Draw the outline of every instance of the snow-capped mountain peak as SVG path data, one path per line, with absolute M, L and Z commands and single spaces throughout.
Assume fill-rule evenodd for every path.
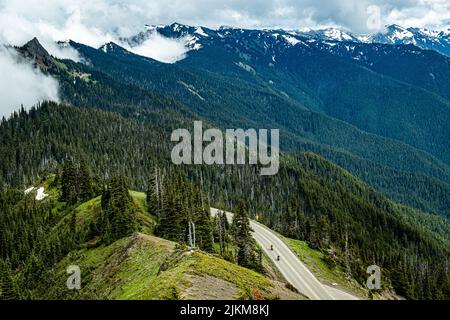
M 305 48 L 320 43 L 330 49 L 340 43 L 350 46 L 354 43 L 401 45 L 414 45 L 423 49 L 431 49 L 450 56 L 450 39 L 448 31 L 436 31 L 423 28 L 407 28 L 397 25 L 387 25 L 384 31 L 371 35 L 357 35 L 345 30 L 333 27 L 319 30 L 304 29 L 294 30 L 272 29 L 246 29 L 224 26 L 217 29 L 210 29 L 203 26 L 194 26 L 184 25 L 176 22 L 170 25 L 146 25 L 144 30 L 134 37 L 124 40 L 132 47 L 136 47 L 155 36 L 155 33 L 165 38 L 175 40 L 185 45 L 187 51 L 200 50 L 206 46 L 229 41 L 230 43 L 243 45 L 252 41 L 258 42 L 263 49 L 276 55 L 279 50 L 286 50 L 290 48 Z M 103 50 L 110 50 L 106 46 Z
M 301 42 L 300 40 L 299 40 L 295 37 L 291 35 L 283 35 L 283 37 L 290 45 L 294 46 Z
M 204 30 L 202 27 L 197 27 L 195 31 L 195 33 L 199 35 L 204 37 L 208 37 L 208 35 Z
M 113 53 L 111 52 L 120 53 L 129 54 L 129 51 L 126 49 L 117 44 L 113 42 L 108 42 L 100 47 L 99 50 L 103 51 L 105 53 Z
M 335 28 L 331 28 L 324 31 L 324 35 L 331 39 L 339 41 L 351 41 L 355 38 L 353 36 L 341 30 Z
M 370 37 L 363 42 L 372 43 L 378 43 L 399 45 L 404 44 L 412 44 L 424 49 L 429 49 L 437 51 L 445 55 L 450 56 L 450 37 L 449 32 L 431 30 L 424 28 L 405 28 L 396 24 L 387 26 L 385 32 L 381 32 Z
M 406 38 L 413 38 L 414 34 L 407 29 L 397 25 L 392 25 L 387 27 L 388 33 L 387 37 L 394 43 L 398 41 L 402 41 Z
M 325 29 L 315 30 L 308 29 L 304 29 L 293 32 L 297 35 L 303 36 L 309 38 L 325 41 L 340 41 L 359 42 L 358 38 L 350 32 L 336 28 L 329 28 Z

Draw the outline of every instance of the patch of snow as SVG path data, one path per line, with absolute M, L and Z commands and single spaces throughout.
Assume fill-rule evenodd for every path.
M 31 193 L 35 188 L 33 187 L 26 189 L 24 192 L 25 195 L 27 195 Z
M 196 31 L 194 32 L 197 34 L 204 37 L 208 37 L 208 33 L 207 35 L 206 32 L 201 28 L 203 27 L 197 27 Z
M 413 33 L 403 28 L 397 28 L 392 34 L 392 35 L 388 38 L 394 41 L 397 40 L 402 40 L 406 38 L 411 38 L 415 35 Z
M 195 36 L 189 36 L 191 37 L 186 37 L 185 41 L 186 43 L 186 47 L 187 47 L 193 50 L 198 50 L 202 48 L 202 45 L 196 41 L 198 41 L 200 39 Z
M 294 37 L 293 36 L 283 35 L 283 37 L 290 45 L 294 46 L 300 42 L 302 41 L 300 41 Z
M 178 32 L 181 30 L 181 26 L 179 24 L 175 23 L 173 26 L 173 31 Z
M 361 36 L 357 36 L 357 39 L 362 42 L 365 43 L 371 43 L 372 41 L 372 36 L 368 35 L 359 35 Z
M 256 71 L 250 66 L 244 63 L 240 62 L 239 63 L 235 63 L 235 64 L 243 69 L 248 72 L 254 74 L 256 74 Z
M 146 24 L 145 26 L 145 30 L 150 31 L 155 31 L 153 30 L 161 29 L 165 27 L 166 26 L 162 24 L 156 25 L 150 25 Z
M 197 89 L 192 85 L 190 85 L 182 81 L 178 81 L 178 83 L 182 85 L 190 92 L 194 95 L 198 97 L 200 100 L 205 101 L 205 97 L 204 99 L 199 93 Z
M 439 31 L 429 30 L 424 28 L 420 28 L 419 30 L 419 34 L 420 33 L 427 36 L 432 37 L 437 37 L 439 36 L 441 32 Z
M 198 43 L 195 43 L 193 47 L 193 50 L 200 50 L 202 47 L 202 45 Z
M 337 43 L 335 42 L 324 41 L 323 43 L 331 47 L 333 47 L 337 45 Z
M 45 191 L 43 187 L 40 187 L 37 191 L 36 198 L 34 198 L 38 201 L 41 201 L 45 199 L 45 198 L 49 196 L 43 191 Z
M 109 42 L 111 43 L 107 43 L 103 45 L 100 49 L 101 50 L 105 53 L 112 52 L 114 49 L 113 43 Z
M 354 51 L 355 47 L 356 46 L 345 45 L 346 50 L 350 52 L 350 51 Z
M 326 36 L 329 38 L 334 39 L 340 41 L 345 41 L 352 40 L 352 37 L 346 33 L 338 29 L 332 28 L 333 29 L 329 29 L 324 32 L 325 36 Z

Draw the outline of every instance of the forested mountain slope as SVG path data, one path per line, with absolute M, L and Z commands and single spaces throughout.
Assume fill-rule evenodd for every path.
M 417 47 L 403 46 L 392 49 L 392 46 L 368 45 L 372 50 L 358 50 L 357 44 L 344 42 L 328 44 L 298 37 L 296 45 L 290 45 L 281 32 L 253 30 L 230 30 L 225 37 L 214 37 L 202 40 L 203 49 L 190 52 L 188 58 L 177 63 L 192 70 L 203 69 L 253 82 L 262 82 L 279 92 L 286 92 L 292 100 L 299 101 L 306 108 L 317 111 L 321 111 L 352 124 L 366 131 L 401 141 L 429 152 L 443 160 L 449 162 L 448 128 L 444 123 L 450 115 L 450 105 L 448 99 L 448 84 L 450 80 L 450 69 L 449 58 L 432 51 L 424 50 Z M 335 53 L 347 50 L 352 52 L 353 47 L 360 59 L 344 59 Z M 391 51 L 379 62 L 378 55 L 385 50 Z M 389 69 L 388 61 L 396 66 Z M 402 62 L 395 64 L 401 55 Z M 334 48 L 340 44 L 341 51 Z
M 302 104 L 286 97 L 263 82 L 257 77 L 249 82 L 243 75 L 241 80 L 231 79 L 221 74 L 182 68 L 176 66 L 163 64 L 147 58 L 137 56 L 111 43 L 108 53 L 78 44 L 72 43 L 92 65 L 93 69 L 80 65 L 70 65 L 71 68 L 80 69 L 98 79 L 99 84 L 103 83 L 102 78 L 108 77 L 103 72 L 109 73 L 115 80 L 127 85 L 138 86 L 145 92 L 157 92 L 177 98 L 199 118 L 205 118 L 216 126 L 224 128 L 235 127 L 249 127 L 280 128 L 282 133 L 281 145 L 284 150 L 297 151 L 314 151 L 337 163 L 396 200 L 432 212 L 446 212 L 445 197 L 442 193 L 435 198 L 430 194 L 418 193 L 413 186 L 401 185 L 407 196 L 401 196 L 390 178 L 393 174 L 403 181 L 419 176 L 420 184 L 432 185 L 436 189 L 449 188 L 450 170 L 448 165 L 424 152 L 399 142 L 363 132 L 344 122 L 305 109 Z M 71 93 L 65 95 L 67 100 L 83 106 L 87 96 L 91 90 L 90 84 L 83 83 L 74 86 L 71 81 L 66 81 L 64 90 Z M 236 66 L 238 74 L 249 74 Z M 138 99 L 140 108 L 147 104 Z M 137 88 L 126 92 L 140 92 Z M 110 108 L 107 103 L 97 103 L 101 105 Z M 201 57 L 204 64 L 209 59 Z
M 44 187 L 48 195 L 44 200 L 34 201 L 34 191 L 25 196 L 20 192 L 0 193 L 1 225 L 8 227 L 6 234 L 2 231 L 2 244 L 0 252 L 0 299 L 78 300 L 89 300 L 106 299 L 110 300 L 213 299 L 305 299 L 305 297 L 288 289 L 285 283 L 273 278 L 269 279 L 266 273 L 258 273 L 225 260 L 218 255 L 198 250 L 190 250 L 185 246 L 153 236 L 157 217 L 148 213 L 144 193 L 126 191 L 130 196 L 130 206 L 135 215 L 133 228 L 120 234 L 119 239 L 104 240 L 108 230 L 101 228 L 108 211 L 104 208 L 105 195 L 72 205 L 61 201 L 62 191 L 54 177 L 34 185 Z M 67 287 L 68 266 L 77 266 L 81 271 L 81 289 L 73 291 Z M 126 215 L 120 218 L 120 226 L 127 222 Z
M 22 173 L 28 180 L 19 182 L 30 185 L 44 172 L 61 172 L 59 164 L 74 155 L 90 165 L 97 181 L 104 181 L 115 175 L 123 175 L 128 177 L 132 186 L 144 190 L 149 186 L 148 179 L 155 176 L 155 167 L 158 181 L 167 180 L 174 172 L 186 177 L 204 191 L 206 204 L 224 207 L 231 211 L 236 209 L 237 199 L 244 198 L 250 215 L 254 217 L 259 216 L 262 221 L 284 235 L 308 241 L 314 247 L 327 253 L 330 263 L 345 267 L 349 275 L 363 283 L 365 279 L 365 267 L 374 263 L 382 266 L 388 280 L 398 293 L 411 298 L 444 297 L 448 294 L 448 275 L 445 268 L 449 254 L 449 225 L 447 220 L 395 204 L 340 168 L 313 154 L 302 155 L 297 158 L 287 155 L 282 155 L 282 166 L 279 174 L 273 177 L 260 177 L 256 167 L 225 167 L 216 166 L 178 167 L 170 164 L 170 141 L 164 138 L 166 134 L 160 127 L 99 110 L 63 106 L 46 103 L 29 114 L 23 113 L 1 125 L 5 132 L 17 131 L 14 136 L 9 136 L 10 145 L 2 150 L 12 157 L 8 162 L 17 165 L 12 172 Z M 29 144 L 14 142 L 29 136 Z M 176 193 L 178 189 L 165 186 L 164 190 L 171 190 Z M 28 125 L 16 125 L 22 122 Z

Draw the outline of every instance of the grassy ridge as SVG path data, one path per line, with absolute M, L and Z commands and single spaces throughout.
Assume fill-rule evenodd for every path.
M 304 299 L 304 297 L 285 288 L 284 284 L 268 279 L 264 275 L 228 262 L 217 256 L 198 251 L 191 251 L 174 243 L 151 235 L 155 224 L 155 218 L 147 213 L 145 193 L 130 191 L 137 213 L 140 232 L 115 242 L 110 245 L 103 245 L 96 238 L 90 239 L 55 265 L 53 271 L 48 273 L 49 279 L 44 279 L 32 293 L 36 299 L 75 299 L 150 300 L 202 299 Z M 86 202 L 74 209 L 77 231 L 87 230 L 95 223 L 101 213 L 101 196 Z M 82 290 L 77 291 L 67 290 L 66 282 L 68 277 L 67 268 L 72 265 L 79 266 L 81 271 Z M 55 227 L 49 238 L 69 232 L 70 215 L 66 215 Z M 56 198 L 57 193 L 53 192 Z
M 85 249 L 71 253 L 57 265 L 55 275 L 51 286 L 38 289 L 39 295 L 46 299 L 102 299 L 125 300 L 167 300 L 191 298 L 187 293 L 194 286 L 199 286 L 203 289 L 209 290 L 208 295 L 221 299 L 220 287 L 202 288 L 201 278 L 209 277 L 219 279 L 235 288 L 233 299 L 277 299 L 291 297 L 302 299 L 302 295 L 297 295 L 280 286 L 262 275 L 255 272 L 230 263 L 218 257 L 198 251 L 191 252 L 178 247 L 173 243 L 153 236 L 142 234 L 136 234 L 130 237 L 122 239 L 106 247 L 102 246 L 94 249 Z M 76 265 L 80 267 L 82 274 L 82 289 L 78 291 L 70 291 L 65 286 L 67 277 L 66 268 L 71 265 Z M 198 281 L 194 283 L 189 280 L 191 276 L 195 276 Z

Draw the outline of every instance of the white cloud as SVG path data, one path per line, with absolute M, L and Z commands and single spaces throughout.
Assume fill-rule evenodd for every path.
M 401 8 L 393 8 L 388 12 L 385 20 L 387 24 L 394 23 L 405 26 L 420 27 L 427 27 L 431 29 L 448 29 L 450 26 L 450 1 L 446 0 L 435 0 L 433 1 L 421 1 L 423 6 L 405 6 Z
M 56 41 L 60 41 L 65 39 L 64 34 L 66 32 L 62 32 L 50 24 L 40 21 L 34 22 L 16 13 L 1 11 L 0 14 L 0 43 L 4 44 L 20 46 L 24 44 L 35 37 L 39 38 L 42 45 L 54 56 L 65 59 L 71 59 L 78 62 L 80 59 L 78 52 L 70 47 L 62 47 L 57 45 Z
M 16 44 L 23 43 L 36 35 L 44 44 L 48 40 L 65 40 L 70 39 L 96 47 L 120 37 L 133 35 L 142 30 L 144 24 L 169 24 L 175 21 L 192 25 L 201 25 L 214 28 L 224 25 L 252 28 L 261 27 L 283 27 L 291 29 L 300 29 L 306 27 L 316 28 L 326 26 L 341 26 L 356 32 L 367 32 L 368 7 L 372 5 L 380 6 L 382 23 L 395 23 L 407 26 L 449 27 L 450 17 L 450 2 L 446 0 L 347 0 L 343 1 L 327 0 L 191 0 L 40 0 L 0 0 L 0 40 L 7 40 Z
M 167 38 L 162 36 L 159 33 L 153 32 L 149 38 L 139 46 L 135 47 L 130 47 L 123 43 L 119 43 L 130 51 L 136 54 L 152 58 L 159 61 L 166 63 L 174 63 L 185 58 L 186 54 L 189 49 L 186 47 L 186 43 L 183 39 L 175 40 Z
M 142 1 L 133 1 L 136 3 L 123 3 L 94 0 L 84 3 L 80 1 L 63 1 L 53 0 L 41 1 L 29 0 L 25 6 L 23 1 L 8 1 L 0 0 L 0 43 L 5 43 L 13 45 L 22 45 L 32 38 L 37 37 L 44 47 L 53 55 L 59 58 L 65 58 L 80 61 L 80 57 L 76 51 L 69 47 L 61 47 L 55 42 L 71 40 L 97 48 L 108 42 L 115 42 L 138 54 L 147 56 L 163 62 L 172 63 L 184 58 L 185 54 L 188 50 L 183 41 L 165 38 L 158 34 L 153 35 L 140 46 L 131 48 L 119 38 L 131 36 L 143 30 L 143 26 L 152 19 L 144 12 L 152 5 Z
M 27 109 L 41 101 L 47 100 L 58 101 L 58 85 L 57 81 L 50 77 L 45 75 L 37 69 L 33 67 L 31 63 L 19 57 L 17 53 L 12 49 L 8 49 L 1 47 L 0 52 L 0 117 L 7 117 L 14 111 L 19 109 L 22 105 Z

